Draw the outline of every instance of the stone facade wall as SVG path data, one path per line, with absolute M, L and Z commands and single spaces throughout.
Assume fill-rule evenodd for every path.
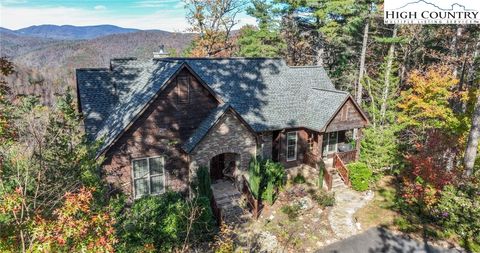
M 166 88 L 148 108 L 106 153 L 103 165 L 103 172 L 107 181 L 113 189 L 123 192 L 133 198 L 132 167 L 132 159 L 159 156 L 165 157 L 166 189 L 187 193 L 189 186 L 189 156 L 181 150 L 181 145 L 196 129 L 203 120 L 218 103 L 215 99 L 187 70 L 183 70 Z M 190 79 L 190 94 L 188 103 L 178 103 L 178 96 L 176 86 L 178 77 Z
M 236 116 L 233 112 L 226 112 L 224 116 L 217 123 L 197 146 L 190 155 L 191 159 L 191 175 L 195 175 L 197 167 L 204 166 L 210 167 L 210 160 L 215 156 L 224 153 L 235 153 L 240 156 L 239 169 L 236 174 L 239 177 L 247 170 L 250 159 L 256 155 L 256 149 L 257 143 L 255 134 L 250 131 Z

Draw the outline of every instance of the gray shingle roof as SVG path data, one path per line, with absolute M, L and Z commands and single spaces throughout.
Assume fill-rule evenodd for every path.
M 105 144 L 102 150 L 110 144 L 128 125 L 183 64 L 187 64 L 223 101 L 227 103 L 257 132 L 295 127 L 304 127 L 316 130 L 322 130 L 336 111 L 348 97 L 348 93 L 337 91 L 334 87 L 323 68 L 319 67 L 289 67 L 282 59 L 244 58 L 230 58 L 226 59 L 206 58 L 167 58 L 159 60 L 141 61 L 129 59 L 113 61 L 111 70 L 103 69 L 95 71 L 90 69 L 77 70 L 77 81 L 81 106 L 85 116 L 85 124 L 87 133 L 91 139 L 105 138 Z M 192 136 L 192 143 L 196 140 L 197 136 Z M 185 143 L 187 149 L 191 148 Z M 198 132 L 204 131 L 199 128 Z
M 188 153 L 190 153 L 195 147 L 203 138 L 208 132 L 228 109 L 231 108 L 229 104 L 225 103 L 212 110 L 209 114 L 202 122 L 196 130 L 182 146 L 182 149 Z

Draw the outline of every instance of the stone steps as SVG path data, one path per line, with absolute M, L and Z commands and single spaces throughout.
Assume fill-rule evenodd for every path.
M 241 203 L 242 195 L 235 187 L 232 182 L 226 181 L 220 181 L 212 184 L 212 188 L 215 201 L 222 214 L 222 221 L 227 224 L 238 224 L 246 221 L 251 218 L 251 214 L 247 211 L 242 208 L 240 204 Z
M 338 173 L 332 173 L 332 179 L 333 177 L 332 184 L 332 189 L 335 190 L 342 189 L 346 189 L 347 187 L 343 181 Z

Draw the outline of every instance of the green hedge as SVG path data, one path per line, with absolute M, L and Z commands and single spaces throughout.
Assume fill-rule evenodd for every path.
M 347 165 L 347 167 L 349 171 L 349 178 L 353 189 L 359 191 L 364 191 L 368 189 L 369 188 L 369 184 L 372 178 L 372 172 L 365 163 L 359 162 L 355 162 L 357 163 L 352 163 Z
M 211 238 L 215 227 L 215 223 L 209 201 L 206 197 L 200 197 L 187 202 L 180 194 L 172 192 L 168 192 L 159 196 L 147 196 L 135 201 L 132 206 L 117 218 L 117 230 L 119 241 L 117 251 L 122 252 L 135 252 L 144 251 L 152 246 L 157 252 L 173 251 L 174 249 L 182 246 L 187 235 L 188 219 L 193 210 L 200 210 L 193 223 L 189 236 L 189 241 L 194 242 Z

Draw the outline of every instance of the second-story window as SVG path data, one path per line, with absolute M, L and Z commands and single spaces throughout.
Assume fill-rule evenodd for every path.
M 296 131 L 294 132 L 288 132 L 287 135 L 287 161 L 292 161 L 297 159 L 297 133 Z
M 177 78 L 177 103 L 182 104 L 188 104 L 189 102 L 190 85 L 189 78 L 186 76 L 181 76 Z

